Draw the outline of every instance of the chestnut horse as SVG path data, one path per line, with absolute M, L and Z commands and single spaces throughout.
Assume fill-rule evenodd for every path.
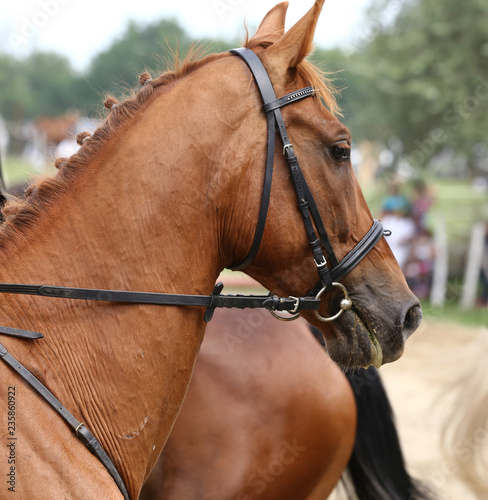
M 26 200 L 7 201 L 3 213 L 5 220 L 0 230 L 0 281 L 2 285 L 0 325 L 41 332 L 45 337 L 29 340 L 4 335 L 0 348 L 0 414 L 13 419 L 0 427 L 0 440 L 12 446 L 11 462 L 0 459 L 0 476 L 10 478 L 11 488 L 22 498 L 137 498 L 169 435 L 183 401 L 205 329 L 204 307 L 117 303 L 102 290 L 146 291 L 210 296 L 220 270 L 247 261 L 246 272 L 275 294 L 302 297 L 317 284 L 317 269 L 321 275 L 320 317 L 336 315 L 340 295 L 338 286 L 330 287 L 331 267 L 348 270 L 339 278 L 351 297 L 338 320 L 326 328 L 311 310 L 300 313 L 324 331 L 332 358 L 352 367 L 392 362 L 402 354 L 407 337 L 418 327 L 421 316 L 418 300 L 413 296 L 384 238 L 378 239 L 359 263 L 354 249 L 363 249 L 371 229 L 377 230 L 351 168 L 349 133 L 333 114 L 337 109 L 328 87 L 305 58 L 311 49 L 314 30 L 324 0 L 317 0 L 311 10 L 284 35 L 284 3 L 274 9 L 261 25 L 256 36 L 246 44 L 272 81 L 277 97 L 294 92 L 291 105 L 272 113 L 284 119 L 279 132 L 287 130 L 295 148 L 288 143 L 267 152 L 268 126 L 258 90 L 247 65 L 233 52 L 187 61 L 175 70 L 146 83 L 134 97 L 113 107 L 103 125 L 61 166 L 55 178 L 38 181 L 28 188 Z M 274 157 L 275 166 L 266 224 L 252 262 L 247 262 L 259 215 L 267 160 Z M 71 291 L 47 288 L 56 298 L 26 294 L 25 284 L 32 293 L 42 284 L 95 290 L 98 300 L 71 300 Z M 313 191 L 314 213 L 324 216 L 328 239 L 314 240 L 306 214 Z M 305 220 L 297 208 L 287 160 L 292 161 L 294 176 L 302 174 L 311 188 L 298 199 Z M 88 431 L 101 443 L 90 450 L 105 454 L 102 462 L 74 436 L 87 438 Z M 50 405 L 26 383 L 26 379 L 44 384 L 52 396 Z M 301 309 L 306 299 L 268 300 L 268 308 L 289 305 Z M 108 460 L 118 470 L 128 493 L 123 493 L 105 466 Z M 58 413 L 59 401 L 77 424 L 75 434 Z M 313 92 L 300 90 L 309 86 L 320 91 L 320 98 Z M 301 171 L 297 167 L 294 151 L 300 159 Z
M 411 500 L 429 498 L 427 491 L 407 473 L 387 396 L 383 389 L 378 371 L 373 366 L 367 371 L 347 371 L 347 378 L 313 336 L 306 322 L 278 323 L 266 312 L 250 311 L 236 312 L 218 311 L 207 329 L 184 404 L 162 454 L 141 493 L 141 500 L 194 500 L 299 499 L 322 500 L 328 497 L 347 466 L 347 474 L 344 478 L 349 496 L 363 500 L 394 499 Z

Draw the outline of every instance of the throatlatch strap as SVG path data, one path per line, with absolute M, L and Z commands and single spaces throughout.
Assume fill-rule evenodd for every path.
M 273 168 L 275 149 L 275 139 L 276 135 L 275 131 L 273 114 L 267 111 L 267 154 L 265 172 L 260 210 L 251 248 L 246 258 L 239 264 L 230 268 L 236 271 L 246 268 L 255 258 L 259 250 L 263 235 L 268 211 L 271 189 Z M 275 92 L 264 68 L 262 65 L 253 64 L 250 69 L 255 79 L 262 98 L 265 103 L 276 99 Z M 229 51 L 242 57 L 243 49 L 239 48 Z M 251 51 L 252 55 L 259 60 L 259 58 Z
M 104 465 L 118 486 L 125 500 L 129 500 L 129 496 L 125 485 L 115 466 L 98 441 L 85 426 L 74 417 L 44 385 L 17 360 L 9 354 L 6 348 L 0 343 L 0 358 L 24 379 L 36 392 L 40 394 L 74 431 L 76 435 L 85 445 Z

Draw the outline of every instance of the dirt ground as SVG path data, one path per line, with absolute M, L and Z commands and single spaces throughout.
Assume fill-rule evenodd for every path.
M 396 416 L 398 429 L 409 471 L 415 477 L 430 482 L 440 500 L 473 500 L 477 498 L 457 479 L 451 463 L 443 454 L 440 445 L 440 430 L 449 413 L 451 402 L 445 395 L 451 385 L 472 361 L 474 343 L 480 335 L 487 334 L 486 330 L 466 327 L 440 321 L 425 320 L 420 328 L 408 341 L 405 353 L 401 359 L 394 363 L 382 367 L 380 371 Z

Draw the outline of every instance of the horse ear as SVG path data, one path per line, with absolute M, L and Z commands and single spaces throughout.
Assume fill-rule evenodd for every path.
M 286 1 L 275 6 L 266 14 L 252 40 L 260 44 L 270 43 L 269 44 L 274 43 L 283 36 L 285 29 L 285 19 L 287 10 L 289 3 Z
M 289 68 L 296 68 L 301 61 L 310 53 L 313 47 L 313 39 L 316 25 L 325 0 L 316 0 L 314 6 L 291 28 L 278 40 L 266 50 L 263 56 L 266 61 L 266 66 L 269 72 L 273 73 L 276 72 L 282 76 Z

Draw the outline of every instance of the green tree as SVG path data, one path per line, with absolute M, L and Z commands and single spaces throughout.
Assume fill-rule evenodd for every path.
M 86 75 L 77 73 L 66 58 L 53 53 L 36 52 L 24 59 L 17 59 L 12 56 L 0 53 L 0 84 L 2 91 L 0 98 L 0 114 L 10 120 L 19 120 L 30 119 L 39 115 L 59 115 L 70 109 L 80 109 L 84 114 L 98 116 L 103 96 L 109 93 L 117 95 L 127 93 L 128 89 L 138 85 L 138 75 L 146 69 L 152 70 L 153 74 L 157 75 L 172 65 L 175 50 L 183 57 L 195 41 L 186 33 L 175 20 L 163 20 L 147 25 L 130 22 L 124 34 L 109 47 L 94 58 Z M 223 51 L 231 46 L 227 42 L 203 40 L 202 44 L 210 51 Z
M 356 137 L 387 142 L 393 138 L 400 139 L 402 147 L 397 149 L 397 159 L 406 158 L 416 167 L 426 167 L 433 156 L 441 152 L 463 158 L 467 167 L 473 172 L 487 169 L 487 143 L 488 117 L 486 112 L 488 101 L 488 32 L 485 25 L 488 14 L 488 3 L 484 0 L 472 0 L 466 3 L 449 0 L 434 2 L 426 0 L 413 0 L 402 4 L 395 18 L 382 23 L 377 21 L 382 12 L 394 12 L 398 5 L 398 0 L 376 0 L 369 14 L 374 36 L 364 48 L 351 55 L 350 73 L 355 86 L 350 105 L 356 109 L 351 127 Z
M 2 91 L 0 94 L 0 114 L 4 117 L 10 120 L 23 118 L 25 113 L 25 109 L 29 107 L 28 103 L 31 98 L 29 91 L 27 82 L 19 65 L 19 61 L 13 57 L 5 54 L 0 54 L 0 87 Z
M 54 53 L 45 53 L 37 52 L 22 60 L 18 60 L 8 55 L 0 54 L 0 84 L 2 91 L 0 98 L 0 114 L 10 120 L 16 120 L 29 119 L 41 114 L 51 115 L 62 114 L 67 109 L 79 107 L 80 102 L 75 91 L 75 84 L 81 77 L 75 73 L 67 59 Z
M 154 54 L 160 53 L 165 42 L 171 45 L 179 41 L 181 48 L 185 48 L 190 43 L 183 30 L 175 21 L 163 20 L 157 23 L 149 25 L 144 25 L 131 21 L 122 37 L 114 42 L 109 48 L 96 56 L 91 63 L 87 78 L 90 83 L 99 91 L 120 93 L 120 90 L 126 90 L 128 86 L 133 86 L 137 81 L 137 75 L 147 68 L 153 68 L 158 64 Z
M 225 50 L 230 45 L 221 41 L 199 40 L 192 39 L 175 20 L 163 19 L 150 25 L 137 23 L 133 21 L 129 22 L 124 34 L 107 49 L 96 56 L 92 61 L 81 92 L 91 103 L 91 111 L 100 107 L 100 101 L 106 93 L 117 95 L 126 94 L 128 89 L 138 85 L 138 77 L 141 72 L 148 70 L 154 75 L 158 75 L 172 66 L 175 52 L 182 58 L 193 44 L 200 43 L 210 52 Z

